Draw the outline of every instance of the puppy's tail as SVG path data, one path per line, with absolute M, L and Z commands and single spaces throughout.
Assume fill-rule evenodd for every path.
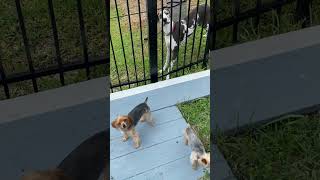
M 147 104 L 148 98 L 147 96 L 144 102 L 145 104 L 146 102 Z

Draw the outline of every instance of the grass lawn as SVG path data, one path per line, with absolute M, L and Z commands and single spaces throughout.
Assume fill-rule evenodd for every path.
M 48 9 L 48 1 L 36 0 L 21 1 L 22 12 L 24 16 L 25 24 L 31 50 L 31 55 L 35 69 L 41 69 L 45 68 L 49 65 L 58 64 L 55 60 L 55 52 L 50 19 Z M 0 60 L 2 61 L 6 74 L 28 71 L 28 66 L 24 47 L 21 34 L 16 10 L 15 1 L 11 0 L 0 0 Z M 56 19 L 62 59 L 63 63 L 70 62 L 77 58 L 82 58 L 82 50 L 79 26 L 79 22 L 77 8 L 77 4 L 75 0 L 55 0 L 53 2 Z M 82 0 L 83 12 L 88 45 L 88 50 L 89 56 L 106 56 L 107 49 L 106 48 L 106 25 L 105 2 L 102 0 Z M 31 80 L 9 85 L 12 97 L 20 96 L 26 94 L 32 93 L 33 91 Z M 38 79 L 39 91 L 55 88 L 60 86 L 59 75 L 54 75 Z M 85 70 L 78 70 L 65 73 L 65 80 L 67 84 L 86 80 Z M 98 66 L 91 69 L 91 78 L 106 76 L 107 71 L 105 66 Z M 0 86 L 0 100 L 5 98 L 2 86 Z
M 204 145 L 207 152 L 210 152 L 210 97 L 203 97 L 205 98 L 200 98 L 192 101 L 180 104 L 178 104 L 178 108 L 179 108 L 182 114 L 185 119 L 192 127 L 196 132 L 198 136 Z M 209 180 L 211 175 L 207 172 L 205 172 L 205 175 L 200 179 L 205 180 Z
M 301 180 L 303 179 L 314 180 L 319 179 L 320 173 L 320 120 L 320 115 L 305 117 L 297 118 L 291 118 L 268 124 L 264 126 L 243 133 L 235 136 L 228 136 L 218 135 L 217 142 L 219 148 L 224 155 L 236 176 L 240 179 L 297 179 Z

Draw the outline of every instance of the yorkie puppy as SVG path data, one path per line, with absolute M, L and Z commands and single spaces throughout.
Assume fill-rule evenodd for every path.
M 194 170 L 196 170 L 198 167 L 200 165 L 205 168 L 209 168 L 210 166 L 210 153 L 206 153 L 203 145 L 199 138 L 196 135 L 189 124 L 188 124 L 187 128 L 184 131 L 184 140 L 185 144 L 190 146 L 192 150 L 190 157 L 190 161 Z
M 127 141 L 130 135 L 132 137 L 135 144 L 134 146 L 135 148 L 139 148 L 141 143 L 141 141 L 138 133 L 136 132 L 135 127 L 138 123 L 139 122 L 147 122 L 152 126 L 154 126 L 154 122 L 152 117 L 151 114 L 150 108 L 147 104 L 148 97 L 147 97 L 144 102 L 138 105 L 131 110 L 128 115 L 122 115 L 117 117 L 112 123 L 112 127 L 117 129 L 124 134 L 123 138 L 122 139 L 123 141 Z

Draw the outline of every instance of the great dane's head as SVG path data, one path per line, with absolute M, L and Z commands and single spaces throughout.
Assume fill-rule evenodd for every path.
M 160 21 L 161 25 L 163 20 L 163 24 L 167 24 L 170 23 L 171 19 L 170 13 L 170 9 L 166 8 L 163 9 L 163 10 L 158 13 L 158 21 L 159 23 Z

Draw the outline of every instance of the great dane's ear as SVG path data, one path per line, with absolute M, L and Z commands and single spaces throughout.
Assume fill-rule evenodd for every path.
M 170 16 L 171 12 L 171 8 L 170 7 L 166 7 L 165 9 L 168 13 Z

